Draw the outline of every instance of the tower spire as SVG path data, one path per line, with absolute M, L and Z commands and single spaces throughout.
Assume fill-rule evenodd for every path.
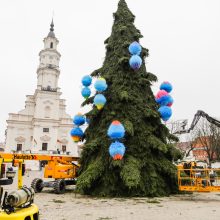
M 50 31 L 54 31 L 54 26 L 53 19 L 52 17 L 52 21 L 50 25 Z
M 54 29 L 54 23 L 52 18 L 52 21 L 50 25 L 50 32 L 49 32 L 47 37 L 50 37 L 55 38 Z

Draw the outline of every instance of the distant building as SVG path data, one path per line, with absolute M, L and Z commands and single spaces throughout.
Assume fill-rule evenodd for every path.
M 196 159 L 197 160 L 204 161 L 208 163 L 209 162 L 208 151 L 209 153 L 210 154 L 212 159 L 214 160 L 218 157 L 216 157 L 216 153 L 211 151 L 213 150 L 211 148 L 210 150 L 209 137 L 199 137 L 201 138 L 199 139 L 200 138 L 195 139 L 193 147 L 193 154 Z M 201 139 L 203 140 L 201 141 L 200 139 Z
M 217 159 L 216 154 L 214 151 L 213 153 L 211 148 L 210 150 L 209 143 L 209 138 L 207 137 L 199 137 L 201 138 L 197 138 L 191 142 L 180 142 L 176 145 L 179 150 L 185 154 L 184 160 L 185 159 L 190 159 L 194 160 L 201 161 L 208 163 L 209 161 L 208 153 L 207 153 L 208 151 L 211 156 L 212 160 L 213 160 Z
M 61 55 L 57 50 L 58 40 L 55 36 L 54 29 L 54 25 L 52 20 L 49 34 L 44 39 L 44 49 L 39 52 L 40 62 L 37 71 L 37 86 L 34 95 L 27 95 L 26 97 L 25 108 L 17 113 L 10 113 L 7 121 L 6 140 L 6 144 L 5 151 L 8 152 L 14 151 L 18 152 L 23 151 L 23 152 L 28 151 L 39 153 L 45 153 L 59 151 L 64 154 L 68 152 L 73 155 L 77 155 L 78 150 L 76 144 L 71 140 L 70 133 L 72 126 L 72 119 L 66 112 L 65 100 L 60 98 L 61 94 L 58 84 L 59 75 L 60 75 L 59 63 Z
M 176 144 L 176 146 L 183 154 L 184 155 L 183 160 L 195 160 L 192 149 L 193 149 L 193 148 L 190 141 L 186 141 L 188 142 L 180 142 Z

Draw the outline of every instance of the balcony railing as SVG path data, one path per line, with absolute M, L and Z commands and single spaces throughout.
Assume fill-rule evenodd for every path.
M 44 91 L 57 92 L 57 88 L 52 88 L 49 86 L 45 87 L 42 87 L 41 90 Z

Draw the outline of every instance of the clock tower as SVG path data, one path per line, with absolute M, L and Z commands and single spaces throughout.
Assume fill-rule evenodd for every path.
M 57 46 L 59 42 L 57 38 L 55 37 L 53 20 L 50 26 L 50 31 L 47 36 L 48 37 L 44 38 L 44 49 L 40 51 L 39 55 L 40 57 L 40 61 L 39 66 L 37 70 L 37 79 L 38 79 L 37 83 L 37 87 L 40 89 L 46 89 L 57 90 L 58 86 L 58 81 L 60 73 L 59 67 L 59 63 L 61 55 L 60 54 L 57 50 Z
M 60 97 L 62 93 L 60 91 L 58 84 L 60 73 L 59 63 L 61 55 L 57 50 L 57 47 L 59 42 L 54 33 L 54 24 L 52 20 L 50 26 L 50 30 L 48 34 L 44 39 L 44 47 L 39 54 L 39 64 L 37 70 L 37 86 L 34 95 L 27 95 L 26 97 L 25 108 L 17 113 L 10 113 L 7 121 L 6 140 L 6 147 L 5 151 L 25 152 L 29 151 L 39 153 L 45 153 L 56 152 L 67 153 L 78 156 L 78 149 L 76 144 L 71 140 L 70 131 L 73 125 L 71 117 L 66 112 L 65 100 Z

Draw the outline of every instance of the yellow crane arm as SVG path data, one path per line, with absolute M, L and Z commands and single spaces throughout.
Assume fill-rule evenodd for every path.
M 66 155 L 50 155 L 32 154 L 25 154 L 7 153 L 1 153 L 0 151 L 0 158 L 6 159 L 9 160 L 37 160 L 39 161 L 44 160 L 49 161 L 58 160 L 62 160 L 68 162 L 74 161 L 78 161 L 79 159 L 79 157 L 77 157 Z

